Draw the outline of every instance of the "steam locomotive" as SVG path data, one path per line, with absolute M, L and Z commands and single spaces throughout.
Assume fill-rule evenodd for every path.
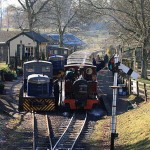
M 65 70 L 66 74 L 65 79 L 64 85 L 65 83 L 65 96 L 64 103 L 66 107 L 72 110 L 82 109 L 89 110 L 90 110 L 99 104 L 99 100 L 97 94 L 97 90 L 96 71 L 96 66 L 91 65 L 93 64 L 89 64 L 83 63 L 85 64 L 80 64 L 76 63 L 78 64 L 71 64 L 65 65 Z
M 23 85 L 20 91 L 19 102 L 19 111 L 50 111 L 55 110 L 55 98 L 53 94 L 53 67 L 51 62 L 38 60 L 33 60 L 35 61 L 29 61 L 24 63 L 23 70 Z

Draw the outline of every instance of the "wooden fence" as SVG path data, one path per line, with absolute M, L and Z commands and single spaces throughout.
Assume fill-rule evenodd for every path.
M 135 68 L 137 72 L 141 75 L 141 71 L 142 65 L 141 67 L 141 62 L 136 62 L 136 64 Z M 150 62 L 148 62 L 147 74 L 149 78 L 150 76 Z
M 132 79 L 128 79 L 122 78 L 122 81 L 126 86 L 128 90 L 129 95 L 130 94 L 134 94 L 141 97 L 146 101 L 150 100 L 150 84 L 147 84 L 140 82 L 137 81 Z

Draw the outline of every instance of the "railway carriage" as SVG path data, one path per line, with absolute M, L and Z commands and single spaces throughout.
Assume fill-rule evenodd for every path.
M 23 85 L 21 91 L 20 89 L 19 104 L 19 111 L 50 111 L 55 110 L 55 99 L 53 93 L 53 68 L 52 63 L 47 61 L 36 60 L 34 61 L 29 61 L 24 63 L 23 70 Z

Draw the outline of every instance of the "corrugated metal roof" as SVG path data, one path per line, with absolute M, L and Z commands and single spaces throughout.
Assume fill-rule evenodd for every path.
M 63 42 L 64 46 L 80 46 L 85 45 L 85 43 L 74 35 L 70 33 L 67 33 L 63 35 Z M 47 36 L 47 37 L 51 38 L 56 41 L 59 41 L 59 34 L 43 34 L 43 36 Z

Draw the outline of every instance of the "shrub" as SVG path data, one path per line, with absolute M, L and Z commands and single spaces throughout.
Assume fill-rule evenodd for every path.
M 11 69 L 6 68 L 2 70 L 3 72 L 4 77 L 5 81 L 13 81 L 11 80 L 15 79 L 15 73 L 10 70 Z

